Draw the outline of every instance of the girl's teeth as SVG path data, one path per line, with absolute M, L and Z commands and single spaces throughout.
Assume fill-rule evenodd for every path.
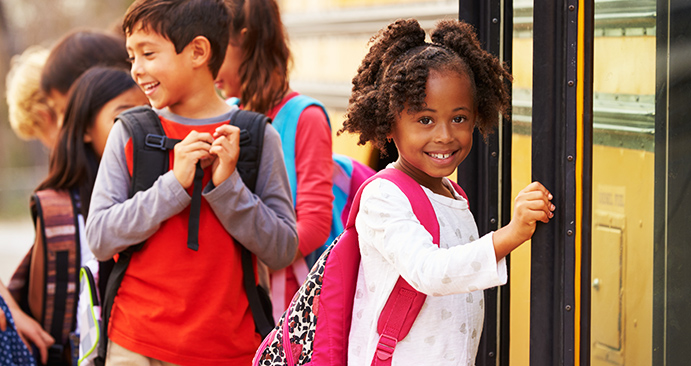
M 434 158 L 441 159 L 445 159 L 451 156 L 452 155 L 451 153 L 445 154 L 438 154 L 430 153 L 429 155 Z

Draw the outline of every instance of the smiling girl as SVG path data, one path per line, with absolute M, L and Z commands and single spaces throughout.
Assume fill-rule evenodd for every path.
M 467 156 L 471 149 L 475 127 L 486 136 L 496 127 L 500 113 L 507 113 L 510 101 L 507 82 L 511 77 L 498 60 L 481 48 L 472 27 L 462 22 L 450 20 L 440 21 L 431 34 L 432 43 L 425 42 L 425 33 L 416 20 L 398 20 L 373 37 L 372 45 L 353 80 L 353 90 L 343 130 L 359 134 L 361 145 L 369 141 L 383 151 L 387 139 L 394 142 L 400 157 L 387 168 L 403 171 L 421 185 L 433 206 L 440 228 L 440 246 L 433 244 L 432 237 L 416 218 L 409 200 L 394 183 L 381 178 L 373 180 L 363 191 L 356 222 L 362 258 L 353 308 L 347 363 L 354 366 L 370 363 L 378 346 L 377 320 L 399 276 L 419 291 L 427 295 L 424 305 L 407 336 L 397 342 L 391 365 L 474 365 L 483 324 L 484 308 L 483 290 L 506 283 L 507 275 L 505 256 L 532 236 L 537 221 L 547 223 L 552 216 L 551 194 L 538 182 L 532 183 L 517 195 L 512 221 L 506 226 L 480 237 L 466 199 L 456 192 L 447 178 Z

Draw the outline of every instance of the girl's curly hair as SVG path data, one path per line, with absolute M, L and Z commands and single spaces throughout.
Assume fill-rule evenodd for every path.
M 430 71 L 445 72 L 455 72 L 462 75 L 467 75 L 471 82 L 477 113 L 476 125 L 484 137 L 488 136 L 498 124 L 499 113 L 506 115 L 510 108 L 509 84 L 511 76 L 498 59 L 482 49 L 472 26 L 464 22 L 455 20 L 441 20 L 431 32 L 432 43 L 425 42 L 425 33 L 415 18 L 396 21 L 378 32 L 370 41 L 370 50 L 363 60 L 353 81 L 352 93 L 341 133 L 345 131 L 359 134 L 359 145 L 371 142 L 383 152 L 387 136 L 391 131 L 395 120 L 406 107 L 413 113 L 424 108 L 426 95 L 425 88 Z

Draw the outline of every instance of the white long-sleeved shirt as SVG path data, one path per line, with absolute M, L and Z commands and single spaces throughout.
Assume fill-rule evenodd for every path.
M 458 195 L 453 199 L 437 194 L 423 187 L 436 213 L 440 228 L 440 246 L 433 244 L 431 236 L 414 215 L 409 200 L 395 184 L 383 179 L 376 179 L 364 189 L 356 221 L 362 257 L 353 309 L 348 355 L 349 365 L 371 364 L 378 340 L 377 322 L 382 309 L 397 279 L 401 276 L 416 289 L 428 296 L 409 334 L 399 342 L 393 354 L 392 365 L 474 365 L 483 323 L 484 311 L 483 290 L 506 283 L 507 275 L 505 260 L 496 261 L 491 232 L 479 239 L 476 225 L 466 200 Z

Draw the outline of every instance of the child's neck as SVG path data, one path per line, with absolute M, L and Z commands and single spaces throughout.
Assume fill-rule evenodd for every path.
M 228 112 L 232 109 L 217 93 L 213 85 L 202 85 L 196 88 L 191 88 L 185 99 L 173 105 L 169 105 L 168 108 L 172 113 L 186 118 L 197 119 L 212 118 Z

